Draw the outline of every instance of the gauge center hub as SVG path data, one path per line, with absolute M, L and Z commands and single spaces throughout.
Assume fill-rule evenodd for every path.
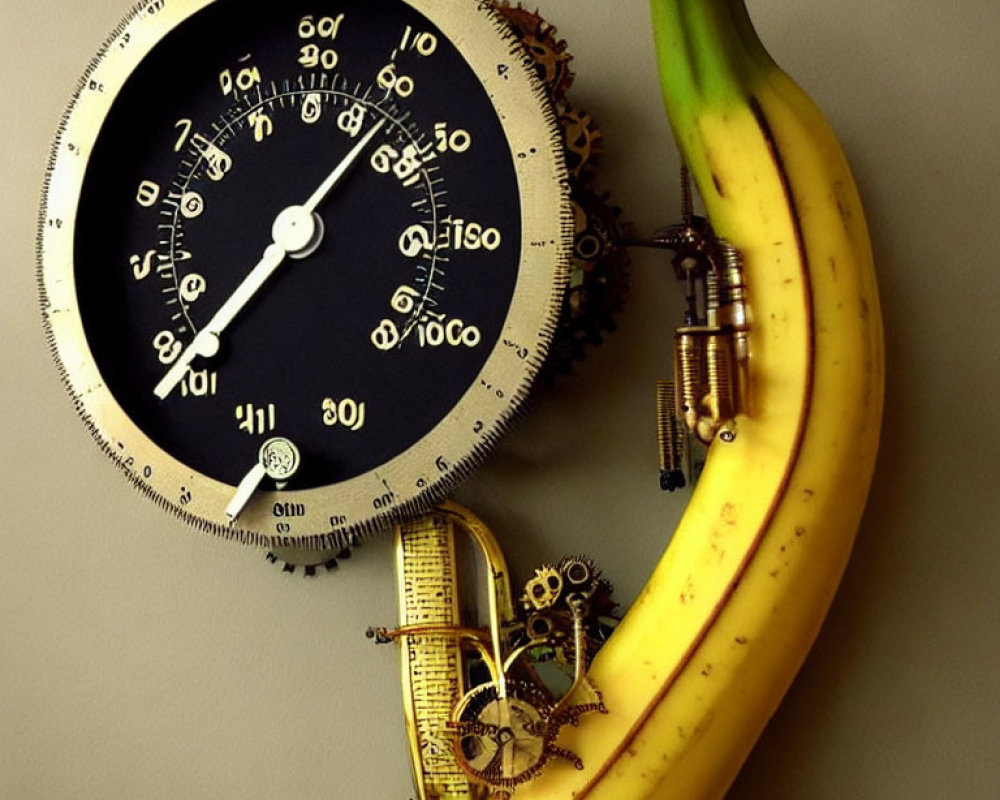
M 279 246 L 290 257 L 298 259 L 306 258 L 316 252 L 323 240 L 325 229 L 324 223 L 319 214 L 299 205 L 287 207 L 277 215 L 272 228 L 272 237 L 275 245 Z

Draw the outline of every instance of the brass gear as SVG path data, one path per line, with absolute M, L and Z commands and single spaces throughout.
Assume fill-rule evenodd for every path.
M 567 167 L 574 182 L 587 187 L 593 180 L 592 174 L 600 154 L 600 146 L 603 136 L 592 116 L 588 112 L 574 108 L 566 101 L 560 101 L 556 107 L 558 120 L 563 131 L 565 157 Z
M 514 788 L 536 776 L 553 756 L 565 757 L 577 763 L 579 759 L 571 753 L 555 746 L 554 741 L 563 722 L 553 714 L 553 706 L 544 694 L 524 682 L 510 681 L 502 688 L 493 682 L 480 685 L 468 693 L 457 706 L 452 727 L 456 735 L 455 747 L 459 766 L 473 779 L 488 786 L 502 797 L 507 797 Z
M 509 23 L 529 54 L 535 62 L 536 72 L 553 102 L 562 100 L 573 80 L 573 75 L 568 66 L 573 56 L 567 52 L 567 43 L 556 36 L 556 28 L 537 14 L 529 11 L 521 6 L 511 6 L 507 0 L 502 0 L 494 5 L 500 13 Z
M 563 579 L 559 570 L 549 565 L 544 565 L 535 570 L 535 576 L 526 582 L 524 592 L 521 598 L 521 605 L 527 611 L 535 610 L 540 611 L 552 608 L 561 597 L 563 589 Z

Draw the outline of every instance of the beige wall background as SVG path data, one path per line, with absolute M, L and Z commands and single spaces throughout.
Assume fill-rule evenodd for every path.
M 47 352 L 35 298 L 34 237 L 37 203 L 51 139 L 80 73 L 129 4 L 124 0 L 0 0 L 0 203 L 2 246 L 0 312 L 0 797 L 15 800 L 410 798 L 395 652 L 367 642 L 364 628 L 396 620 L 390 544 L 386 538 L 366 544 L 338 572 L 311 580 L 283 574 L 258 552 L 196 534 L 140 497 L 92 443 L 73 412 Z M 999 439 L 997 434 L 1000 162 L 997 154 L 1000 5 L 994 1 L 753 0 L 750 8 L 775 56 L 816 97 L 841 135 L 863 190 L 874 238 L 887 328 L 889 394 L 880 462 L 855 554 L 824 631 L 798 679 L 731 791 L 730 798 L 993 800 L 1000 796 L 1000 657 L 1000 531 L 996 525 Z M 587 552 L 601 564 L 626 604 L 641 587 L 686 500 L 656 490 L 651 382 L 666 369 L 663 314 L 674 288 L 658 258 L 638 253 L 633 268 L 633 292 L 618 329 L 572 376 L 537 394 L 532 411 L 458 497 L 493 525 L 518 573 L 571 552 Z M 641 232 L 677 217 L 676 161 L 659 97 L 644 1 L 537 0 L 575 52 L 575 103 L 595 114 L 605 134 L 602 182 Z

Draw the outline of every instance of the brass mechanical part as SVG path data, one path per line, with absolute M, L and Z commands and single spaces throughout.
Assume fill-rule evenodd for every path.
M 555 605 L 563 591 L 563 580 L 559 571 L 550 566 L 544 566 L 536 569 L 534 577 L 527 582 L 521 601 L 522 607 L 538 610 L 548 609 Z
M 561 101 L 573 80 L 573 75 L 569 67 L 572 57 L 567 51 L 567 43 L 557 37 L 556 29 L 536 13 L 529 11 L 521 6 L 512 6 L 505 0 L 494 4 L 498 11 L 505 17 L 535 63 L 536 73 L 551 98 L 555 101 Z
M 674 371 L 679 389 L 677 408 L 675 412 L 684 422 L 689 431 L 694 432 L 697 428 L 701 407 L 704 371 L 702 367 L 704 347 L 699 338 L 706 334 L 706 330 L 690 327 L 678 328 L 675 334 L 674 353 Z
M 567 723 L 575 724 L 590 707 L 572 706 L 560 709 L 549 702 L 546 696 L 527 684 L 509 682 L 504 685 L 489 683 L 481 685 L 467 695 L 456 711 L 456 720 L 452 725 L 457 735 L 459 762 L 470 777 L 489 788 L 491 798 L 505 800 L 516 787 L 534 778 L 552 758 L 563 758 L 579 769 L 583 768 L 582 762 L 576 754 L 555 744 L 560 728 Z
M 599 692 L 587 679 L 586 668 L 605 639 L 613 609 L 610 584 L 591 560 L 576 555 L 538 568 L 524 586 L 517 612 L 514 607 L 505 560 L 490 530 L 469 511 L 449 501 L 425 517 L 395 526 L 400 627 L 370 629 L 368 635 L 379 643 L 399 642 L 406 723 L 412 763 L 421 800 L 503 797 L 517 785 L 532 778 L 553 756 L 579 762 L 575 755 L 554 745 L 561 726 L 576 723 L 583 713 L 606 711 Z M 459 576 L 463 541 L 470 541 L 483 564 L 487 581 L 488 621 L 485 626 L 470 625 L 462 619 Z M 551 667 L 565 677 L 556 685 L 543 667 Z
M 414 632 L 399 635 L 403 675 L 404 710 L 416 784 L 427 799 L 437 796 L 475 796 L 466 777 L 455 763 L 449 737 L 442 735 L 454 704 L 464 691 L 461 645 L 455 632 L 460 622 L 453 526 L 446 520 L 430 516 L 397 527 L 397 553 L 398 575 L 406 577 L 406 584 L 400 586 L 400 617 L 403 629 L 412 627 Z
M 617 606 L 612 599 L 612 587 L 591 559 L 580 556 L 564 557 L 556 566 L 543 565 L 535 571 L 535 576 L 526 582 L 520 605 L 522 632 L 521 647 L 513 651 L 516 657 L 528 652 L 534 665 L 551 661 L 571 675 L 572 684 L 567 688 L 547 687 L 554 696 L 563 700 L 581 685 L 586 666 L 591 661 L 617 621 L 615 615 Z
M 589 177 L 587 173 L 594 167 L 600 152 L 600 146 L 602 135 L 593 118 L 588 112 L 574 108 L 565 102 L 557 105 L 558 119 L 563 130 L 567 167 L 573 180 L 586 183 Z
M 501 626 L 514 620 L 505 560 L 489 530 L 468 511 L 453 503 L 445 503 L 431 514 L 395 527 L 400 626 L 394 630 L 376 629 L 368 633 L 379 642 L 398 641 L 400 645 L 404 707 L 411 762 L 421 800 L 441 798 L 478 800 L 486 795 L 482 786 L 472 780 L 456 756 L 453 731 L 450 727 L 453 711 L 467 691 L 467 661 L 473 655 L 486 664 L 494 677 L 499 677 Z M 458 536 L 470 536 L 481 553 L 489 575 L 490 631 L 463 626 L 456 546 Z
M 509 790 L 535 776 L 548 759 L 555 732 L 549 722 L 551 707 L 544 697 L 527 685 L 507 684 L 502 690 L 496 683 L 488 683 L 478 687 L 464 697 L 456 711 L 457 720 L 450 725 L 456 732 L 459 753 L 458 761 L 466 773 L 480 784 L 495 789 Z
M 494 798 L 506 798 L 519 785 L 534 778 L 551 758 L 564 758 L 580 770 L 584 765 L 576 754 L 555 744 L 560 729 L 567 724 L 577 725 L 582 714 L 607 712 L 600 694 L 586 676 L 587 667 L 602 638 L 598 617 L 614 607 L 610 600 L 611 587 L 591 560 L 575 556 L 562 559 L 557 566 L 542 565 L 525 585 L 520 622 L 509 638 L 513 646 L 506 656 L 499 679 L 478 686 L 464 696 L 454 711 L 451 727 L 456 731 L 458 763 L 470 776 L 489 787 Z M 540 665 L 552 660 L 572 671 L 572 680 L 567 689 L 556 690 L 540 676 Z
M 676 412 L 677 404 L 676 389 L 673 381 L 659 380 L 656 385 L 657 426 L 660 463 L 660 483 L 662 489 L 669 491 L 684 487 L 686 483 L 684 471 L 684 439 Z
M 709 415 L 714 427 L 713 436 L 723 422 L 732 419 L 736 414 L 734 386 L 735 375 L 732 351 L 732 336 L 719 333 L 713 333 L 707 337 L 706 348 L 706 364 L 708 384 Z
M 632 243 L 672 250 L 675 275 L 684 283 L 686 304 L 683 323 L 675 329 L 673 348 L 673 382 L 662 381 L 657 384 L 657 420 L 661 483 L 663 489 L 672 491 L 686 484 L 682 470 L 685 431 L 703 445 L 709 445 L 717 438 L 731 442 L 737 435 L 736 416 L 748 410 L 749 361 L 748 332 L 750 327 L 741 255 L 733 245 L 714 234 L 706 219 L 694 215 L 689 180 L 685 169 L 682 173 L 683 222 L 659 231 L 650 242 Z M 673 383 L 674 409 L 670 410 L 668 400 Z

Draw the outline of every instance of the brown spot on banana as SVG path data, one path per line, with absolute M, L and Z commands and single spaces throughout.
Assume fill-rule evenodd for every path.
M 711 174 L 712 181 L 719 196 L 723 198 L 727 196 L 721 179 L 714 170 Z
M 850 235 L 854 226 L 854 217 L 850 203 L 844 196 L 850 192 L 850 187 L 846 186 L 843 181 L 837 181 L 833 184 L 832 191 L 841 221 L 845 230 Z

